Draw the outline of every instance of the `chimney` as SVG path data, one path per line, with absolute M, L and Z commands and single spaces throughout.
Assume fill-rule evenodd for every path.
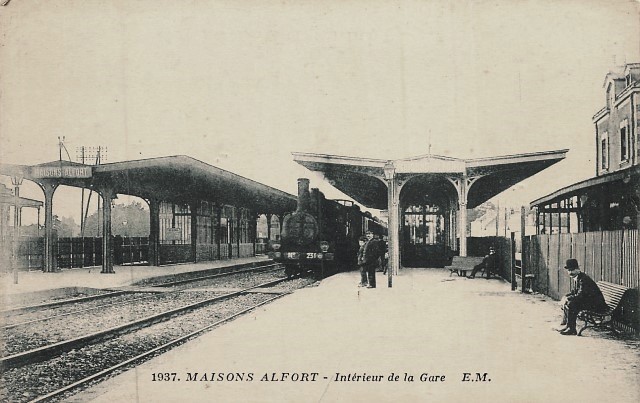
M 309 212 L 310 208 L 310 200 L 309 179 L 305 178 L 298 178 L 298 201 L 297 208 L 296 212 Z

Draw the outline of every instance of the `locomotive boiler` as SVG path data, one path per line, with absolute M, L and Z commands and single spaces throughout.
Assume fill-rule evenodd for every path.
M 296 212 L 284 216 L 280 241 L 271 241 L 269 255 L 273 260 L 284 264 L 287 276 L 304 273 L 311 269 L 317 278 L 325 277 L 339 271 L 349 270 L 355 268 L 358 248 L 358 238 L 367 230 L 371 230 L 381 235 L 386 231 L 381 224 L 374 220 L 369 213 L 362 213 L 358 206 L 349 201 L 341 201 L 327 200 L 322 192 L 315 188 L 310 190 L 308 178 L 300 178 L 298 182 L 298 200 Z

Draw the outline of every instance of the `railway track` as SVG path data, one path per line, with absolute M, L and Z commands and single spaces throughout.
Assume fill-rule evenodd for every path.
M 287 281 L 292 282 L 291 278 L 281 278 L 223 294 L 201 301 L 97 332 L 10 356 L 1 359 L 2 381 L 8 389 L 0 396 L 0 400 L 25 402 L 49 400 L 103 377 L 125 366 L 134 364 L 232 319 L 257 307 L 288 294 L 289 290 L 271 290 L 263 292 L 257 290 L 264 288 L 270 288 Z M 79 367 L 72 374 L 62 375 L 75 367 Z M 293 281 L 306 281 L 305 285 L 310 283 L 310 279 L 294 279 Z M 85 370 L 86 363 L 92 363 L 90 370 Z M 42 377 L 42 374 L 56 374 L 56 376 Z M 211 318 L 217 318 L 212 324 Z M 201 325 L 194 329 L 194 324 Z M 114 362 L 116 356 L 118 362 Z M 99 363 L 98 368 L 94 364 Z
M 144 360 L 170 349 L 202 334 L 237 317 L 247 313 L 261 306 L 270 303 L 288 293 L 281 293 L 265 301 L 260 302 L 242 310 L 234 313 L 206 326 L 201 327 L 182 336 L 177 337 L 159 346 L 151 348 L 132 357 L 110 366 L 95 373 L 77 380 L 71 384 L 61 387 L 46 394 L 29 401 L 31 403 L 45 402 L 71 395 L 95 382 L 108 377 L 113 374 L 125 369 L 133 366 Z
M 235 296 L 256 288 L 271 286 L 286 279 L 285 278 L 273 279 L 260 274 L 254 274 L 251 279 L 237 279 L 235 280 L 252 284 L 238 291 L 230 292 L 184 292 L 174 291 L 167 293 L 153 295 L 149 298 L 128 301 L 102 310 L 98 316 L 93 312 L 80 312 L 73 320 L 62 316 L 48 323 L 46 327 L 37 323 L 7 330 L 3 334 L 3 356 L 0 360 L 0 371 L 11 367 L 42 358 L 46 359 L 74 347 L 74 343 L 87 343 L 107 337 L 112 333 L 122 332 L 159 321 L 163 318 Z M 74 327 L 67 326 L 70 321 L 74 323 Z M 105 323 L 110 324 L 109 328 L 105 330 Z M 78 332 L 83 336 L 77 337 Z M 258 285 L 255 281 L 262 281 Z
M 86 297 L 69 299 L 31 306 L 11 309 L 2 311 L 5 331 L 13 328 L 56 318 L 102 309 L 107 307 L 130 303 L 135 301 L 139 302 L 153 298 L 153 295 L 147 295 L 151 292 L 147 290 L 145 296 L 137 298 L 129 298 L 137 293 L 133 291 L 118 291 Z M 150 287 L 155 288 L 165 288 L 183 286 L 203 281 L 246 273 L 276 271 L 283 267 L 279 264 L 268 264 L 262 266 L 247 268 L 241 268 L 237 270 L 201 276 L 191 276 L 185 279 L 180 277 L 176 280 L 163 282 Z M 20 321 L 13 321 L 12 319 L 24 317 L 32 316 L 32 318 Z M 120 298 L 116 302 L 104 303 L 104 300 Z M 80 305 L 88 304 L 90 307 L 82 307 L 75 309 Z M 179 292 L 179 288 L 170 292 Z M 53 308 L 56 314 L 50 314 Z

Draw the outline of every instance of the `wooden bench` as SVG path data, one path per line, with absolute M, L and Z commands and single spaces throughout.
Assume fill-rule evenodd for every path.
M 474 266 L 479 264 L 483 262 L 483 257 L 472 257 L 454 256 L 451 265 L 444 267 L 450 270 L 450 276 L 455 272 L 459 276 L 466 276 L 466 272 L 473 270 Z
M 585 323 L 578 333 L 579 336 L 587 327 L 600 328 L 611 330 L 614 334 L 618 335 L 618 331 L 613 327 L 613 314 L 618 309 L 625 294 L 629 289 L 628 287 L 604 281 L 598 281 L 597 284 L 603 295 L 608 308 L 608 310 L 604 312 L 596 312 L 588 310 L 583 310 L 578 313 L 578 318 L 584 321 Z

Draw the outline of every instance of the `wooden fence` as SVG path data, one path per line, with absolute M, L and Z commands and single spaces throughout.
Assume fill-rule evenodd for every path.
M 634 290 L 623 305 L 621 321 L 637 330 L 640 322 L 638 307 L 638 293 L 640 286 L 639 230 L 620 230 L 616 231 L 574 233 L 529 236 L 525 238 L 522 254 L 526 273 L 535 275 L 534 290 L 558 300 L 571 290 L 571 282 L 564 269 L 566 260 L 572 258 L 577 259 L 582 270 L 595 281 L 605 281 L 626 286 Z

